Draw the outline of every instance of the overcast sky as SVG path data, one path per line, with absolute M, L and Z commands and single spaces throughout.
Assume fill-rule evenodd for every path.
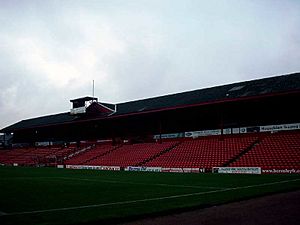
M 13 0 L 0 0 L 0 128 L 27 118 L 68 111 L 71 106 L 69 100 L 83 96 L 92 95 L 92 80 L 95 80 L 95 95 L 103 102 L 116 103 L 214 86 L 229 83 L 295 72 L 300 71 L 300 0 L 269 0 L 236 0 L 196 1 L 180 0 L 99 0 L 95 1 L 83 0 L 79 1 L 73 0 L 48 1 L 44 0 L 27 1 Z

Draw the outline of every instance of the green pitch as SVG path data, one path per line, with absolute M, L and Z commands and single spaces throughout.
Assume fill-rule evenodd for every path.
M 0 224 L 69 224 L 110 222 L 114 223 L 124 220 L 185 210 L 197 207 L 204 207 L 280 192 L 295 190 L 300 188 L 300 175 L 232 175 L 210 174 L 185 174 L 163 173 L 123 172 L 76 170 L 45 168 L 0 167 Z

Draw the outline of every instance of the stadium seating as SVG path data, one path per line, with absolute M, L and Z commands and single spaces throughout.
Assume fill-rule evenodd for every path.
M 178 142 L 174 141 L 167 141 L 169 142 L 159 143 L 152 143 L 132 144 L 128 144 L 124 145 L 104 156 L 96 158 L 93 160 L 89 161 L 89 165 L 114 166 L 119 166 L 123 167 L 130 166 L 134 166 L 140 163 L 141 163 L 157 154 L 158 154 L 167 149 L 170 148 Z
M 227 136 L 221 139 L 217 136 L 213 137 L 205 137 L 193 140 L 187 140 L 183 142 L 170 151 L 153 160 L 146 163 L 145 166 L 176 167 L 185 168 L 183 167 L 192 168 L 203 168 L 210 169 L 216 166 L 221 166 L 233 157 L 237 155 L 242 151 L 252 144 L 256 139 L 256 137 L 250 136 L 251 137 L 237 136 Z
M 88 162 L 109 152 L 113 150 L 118 147 L 111 146 L 113 145 L 111 144 L 100 144 L 96 145 L 92 145 L 94 146 L 90 148 L 85 151 L 84 151 L 77 155 L 66 160 L 64 163 L 68 165 L 83 165 L 88 163 L 89 164 Z
M 300 169 L 300 131 L 294 132 L 282 132 L 273 134 L 269 134 L 263 138 L 260 142 L 238 160 L 229 165 L 231 166 L 246 166 L 244 167 L 255 166 L 260 167 L 264 169 Z
M 0 163 L 10 165 L 16 164 L 32 166 L 41 165 L 45 165 L 49 166 L 63 163 L 66 165 L 83 165 L 116 166 L 124 167 L 131 166 L 136 166 L 186 168 L 204 168 L 209 171 L 213 167 L 225 166 L 240 167 L 260 167 L 263 169 L 300 169 L 300 131 L 290 131 L 288 132 L 246 134 L 202 137 L 195 139 L 185 139 L 165 140 L 161 143 L 150 143 L 128 144 L 113 146 L 112 143 L 87 143 L 82 149 L 78 149 L 74 146 L 64 147 L 53 147 L 23 148 L 0 151 Z
M 13 150 L 1 151 L 0 160 L 1 163 L 8 164 L 12 164 L 17 163 L 21 165 L 24 164 L 31 164 L 33 163 L 30 152 L 31 152 L 35 149 L 31 148 L 27 148 L 25 149 L 17 149 Z
M 77 149 L 74 147 L 42 147 L 34 148 L 30 147 L 32 148 L 19 148 L 10 150 L 2 151 L 0 153 L 0 163 L 11 165 L 15 164 L 31 166 L 43 164 L 47 165 L 58 162 L 58 160 L 62 160 L 62 158 L 74 152 Z

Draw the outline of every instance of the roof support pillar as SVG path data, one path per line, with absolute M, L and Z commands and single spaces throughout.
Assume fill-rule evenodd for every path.
M 224 128 L 224 124 L 223 109 L 221 105 L 219 110 L 220 116 L 220 124 L 221 136 L 223 136 L 224 130 L 223 132 Z
M 160 118 L 159 123 L 159 143 L 162 143 L 162 123 Z

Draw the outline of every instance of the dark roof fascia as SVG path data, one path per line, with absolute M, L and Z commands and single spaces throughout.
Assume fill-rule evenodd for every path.
M 77 117 L 75 116 L 70 115 L 70 113 L 69 112 L 66 112 L 62 113 L 54 114 L 52 115 L 42 116 L 34 118 L 27 119 L 21 120 L 21 121 L 4 128 L 0 130 L 0 132 L 4 132 L 5 133 L 19 130 L 23 130 L 32 129 L 40 127 L 49 126 L 60 124 L 61 124 L 74 121 Z M 61 122 L 59 123 L 55 122 L 49 123 L 45 125 L 34 125 L 28 126 L 24 128 L 12 128 L 18 124 L 26 122 L 33 120 L 44 119 L 52 117 L 58 117 L 60 116 L 69 116 L 73 118 L 68 118 L 72 120 L 71 121 Z
M 70 100 L 70 102 L 84 101 L 88 101 L 97 100 L 97 98 L 93 97 L 85 96 L 87 97 L 83 97 L 75 99 Z
M 217 88 L 223 88 L 233 86 L 233 87 L 237 85 L 242 86 L 249 84 L 251 84 L 255 82 L 268 81 L 274 79 L 278 80 L 276 79 L 284 78 L 295 75 L 299 76 L 300 74 L 300 72 L 294 72 L 296 73 L 292 73 L 281 75 L 268 77 L 264 78 L 254 79 L 244 81 L 240 81 L 232 83 L 223 84 L 210 87 L 203 88 L 201 89 L 197 89 L 186 91 L 185 91 L 178 93 L 173 93 L 160 96 L 157 96 L 144 99 L 140 99 L 126 102 L 123 102 L 117 103 L 117 105 L 134 103 L 158 99 L 168 97 L 168 98 L 182 94 L 191 93 L 191 92 L 206 91 Z M 262 94 L 261 94 L 257 96 L 264 95 Z M 281 92 L 285 92 L 287 91 L 283 91 Z M 274 92 L 272 93 L 276 93 L 278 92 Z
M 235 98 L 231 98 L 213 101 L 198 103 L 199 104 L 184 105 L 172 107 L 157 109 L 147 111 L 139 112 L 128 113 L 128 114 L 113 115 L 106 117 L 98 117 L 87 119 L 77 120 L 59 123 L 53 124 L 49 124 L 45 125 L 26 128 L 15 129 L 14 131 L 18 131 L 23 130 L 39 128 L 55 126 L 71 124 L 83 123 L 87 122 L 98 121 L 104 120 L 121 118 L 126 117 L 140 115 L 168 111 L 181 109 L 188 108 L 211 105 L 216 104 L 222 104 L 224 103 L 235 102 L 253 100 L 261 99 L 265 98 L 272 97 L 284 96 L 292 94 L 296 94 L 300 93 L 300 88 L 299 90 L 295 90 L 286 92 L 282 92 L 270 93 L 252 96 L 248 96 Z M 1 133 L 3 131 L 1 130 L 0 130 Z
M 298 90 L 300 89 L 300 73 L 293 73 L 284 75 L 270 77 L 239 82 L 217 86 L 177 93 L 137 100 L 121 103 L 117 104 L 118 109 L 115 115 L 119 115 L 132 113 L 139 112 L 144 112 L 158 109 L 163 108 L 175 107 L 179 106 L 179 107 L 191 104 L 195 104 L 216 101 L 223 100 L 229 98 L 240 98 L 250 96 L 261 96 L 268 94 Z M 232 91 L 230 90 L 238 85 L 239 86 L 243 86 L 242 90 Z
M 145 114 L 159 112 L 174 110 L 188 108 L 203 106 L 209 105 L 226 103 L 233 102 L 244 101 L 253 100 L 271 97 L 283 96 L 287 95 L 300 93 L 300 88 L 299 90 L 295 90 L 287 92 L 282 92 L 272 93 L 262 94 L 258 96 L 247 96 L 235 98 L 231 98 L 206 102 L 203 102 L 195 104 L 183 105 L 171 107 L 156 109 L 147 111 L 139 112 L 135 112 L 124 114 L 110 116 L 109 118 L 115 118 L 124 117 L 128 116 Z M 106 119 L 108 119 L 108 117 L 104 117 L 106 118 L 101 118 L 101 120 Z M 94 119 L 90 119 L 93 120 L 97 120 L 95 117 Z M 82 122 L 80 121 L 75 121 L 78 122 Z

